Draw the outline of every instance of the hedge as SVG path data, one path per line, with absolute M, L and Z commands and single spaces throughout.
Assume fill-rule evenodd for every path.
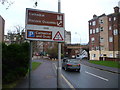
M 12 83 L 20 79 L 25 76 L 28 71 L 29 63 L 29 59 L 30 61 L 29 56 L 29 43 L 25 42 L 27 43 L 17 44 L 11 44 L 7 46 L 5 43 L 2 43 L 2 82 L 3 84 L 7 84 Z

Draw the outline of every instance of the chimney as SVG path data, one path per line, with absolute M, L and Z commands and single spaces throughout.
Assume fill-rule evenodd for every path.
M 96 18 L 98 16 L 94 14 L 93 17 L 94 18 Z
M 114 7 L 114 13 L 119 13 L 119 7 L 115 6 L 117 7 Z

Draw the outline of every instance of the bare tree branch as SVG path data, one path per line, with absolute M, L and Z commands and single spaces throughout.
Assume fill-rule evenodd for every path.
M 7 4 L 5 5 L 7 5 L 6 10 L 10 8 L 9 7 L 13 4 L 14 4 L 15 1 L 2 0 L 0 0 L 0 3 L 3 5 Z
M 19 25 L 15 25 L 17 26 L 14 26 L 16 30 L 17 33 L 21 33 L 23 29 L 24 30 L 25 29 L 21 26 Z

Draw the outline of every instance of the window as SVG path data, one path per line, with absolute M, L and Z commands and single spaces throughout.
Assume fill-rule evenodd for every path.
M 112 26 L 109 26 L 109 30 L 112 30 Z
M 99 49 L 104 50 L 104 46 L 100 46 L 102 47 Z
M 100 27 L 100 31 L 103 31 L 105 29 L 102 27 Z
M 119 58 L 119 54 L 116 54 L 116 57 Z
M 116 17 L 114 17 L 114 22 L 116 19 Z
M 90 34 L 92 34 L 92 29 L 90 29 Z
M 93 21 L 92 24 L 94 27 L 96 25 L 96 21 Z
M 104 38 L 101 37 L 100 40 L 100 42 L 104 42 Z
M 118 35 L 118 30 L 116 28 L 113 33 L 115 34 L 113 35 Z
M 109 21 L 111 21 L 111 18 L 109 18 Z
M 104 54 L 102 55 L 105 57 L 108 55 Z
M 109 57 L 113 57 L 113 56 L 112 52 L 110 55 L 109 53 Z
M 95 48 L 93 47 L 90 49 L 95 50 Z
M 109 42 L 113 42 L 113 37 L 109 37 Z
M 93 57 L 96 57 L 96 54 L 93 54 Z
M 91 21 L 90 23 L 89 21 L 89 25 L 92 25 Z
M 96 33 L 100 32 L 99 31 L 99 28 L 96 28 Z
M 99 24 L 103 24 L 103 20 L 98 21 L 101 23 Z
M 95 29 L 93 29 L 93 33 L 95 33 Z
M 14 41 L 16 41 L 16 39 L 18 38 L 14 37 Z
M 92 36 L 91 41 L 94 42 L 95 40 L 94 36 L 93 38 Z
M 104 56 L 102 55 L 104 54 L 100 54 L 100 57 Z
M 99 46 L 96 46 L 96 50 L 99 50 Z

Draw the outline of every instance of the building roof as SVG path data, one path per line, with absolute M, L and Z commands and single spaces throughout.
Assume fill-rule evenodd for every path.
M 5 22 L 5 21 L 1 15 L 0 14 L 0 19 L 1 17 L 4 22 Z

